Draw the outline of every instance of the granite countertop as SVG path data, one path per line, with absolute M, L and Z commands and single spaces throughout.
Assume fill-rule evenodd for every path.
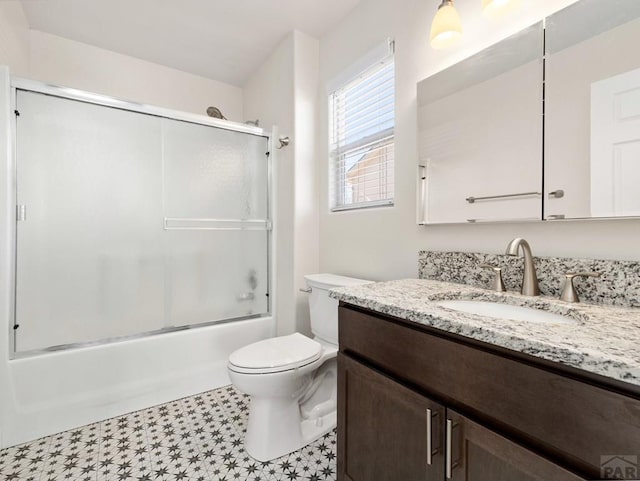
M 332 289 L 329 296 L 344 302 L 498 346 L 640 386 L 640 308 L 627 308 L 580 303 L 570 304 L 551 297 L 531 297 L 512 292 L 501 293 L 465 285 L 432 280 L 407 279 Z M 533 307 L 574 318 L 574 323 L 538 323 L 500 319 L 461 312 L 438 306 L 435 301 L 449 299 L 469 299 L 504 302 L 508 304 Z

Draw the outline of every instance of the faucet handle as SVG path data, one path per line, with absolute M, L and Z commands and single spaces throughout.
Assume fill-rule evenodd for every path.
M 565 275 L 565 281 L 560 298 L 562 300 L 568 302 L 580 302 L 577 292 L 573 283 L 573 279 L 576 277 L 599 277 L 602 275 L 597 272 L 567 272 Z
M 484 263 L 483 263 L 478 266 L 485 269 L 491 269 L 494 273 L 494 277 L 492 281 L 491 288 L 496 291 L 501 292 L 507 291 L 506 290 L 502 277 L 502 268 L 500 267 Z

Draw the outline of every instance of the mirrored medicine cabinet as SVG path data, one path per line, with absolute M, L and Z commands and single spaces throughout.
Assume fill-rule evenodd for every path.
M 640 217 L 640 55 L 636 54 L 640 41 L 640 0 L 581 0 L 538 23 L 418 83 L 418 224 L 470 223 L 600 218 Z

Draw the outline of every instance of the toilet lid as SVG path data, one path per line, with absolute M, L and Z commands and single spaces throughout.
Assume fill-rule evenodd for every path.
M 239 349 L 232 353 L 229 358 L 229 365 L 239 368 L 243 372 L 253 372 L 257 373 L 278 372 L 296 368 L 314 361 L 320 357 L 322 350 L 321 344 L 299 333 L 295 333 L 291 335 L 277 337 L 257 342 Z

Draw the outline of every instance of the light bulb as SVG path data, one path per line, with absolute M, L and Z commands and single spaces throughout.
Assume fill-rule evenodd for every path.
M 432 22 L 430 40 L 432 48 L 437 49 L 443 49 L 451 46 L 458 42 L 462 34 L 462 25 L 458 14 L 453 5 L 453 0 L 443 0 Z

